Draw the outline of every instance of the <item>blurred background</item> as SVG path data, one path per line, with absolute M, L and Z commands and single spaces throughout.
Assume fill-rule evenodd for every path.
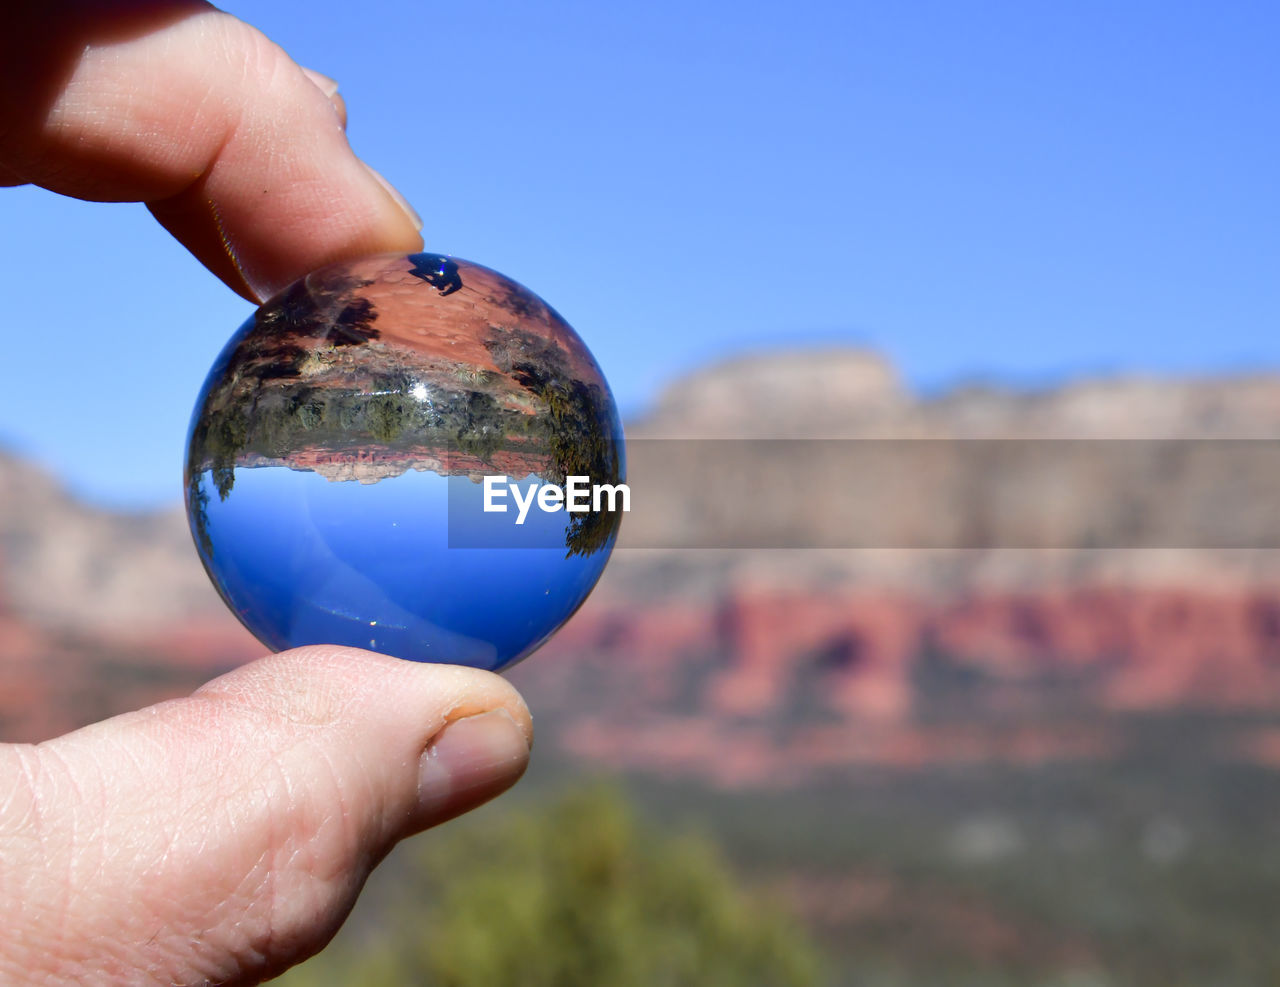
M 399 187 L 424 217 L 427 248 L 479 261 L 521 280 L 557 308 L 594 349 L 635 437 L 1280 438 L 1280 147 L 1278 11 L 1272 4 L 720 4 L 310 3 L 224 4 L 342 86 L 354 148 Z M 557 638 L 511 674 L 534 710 L 540 738 L 531 773 L 509 797 L 396 851 L 334 944 L 288 982 L 442 984 L 1256 985 L 1280 982 L 1280 848 L 1280 552 L 1105 548 L 1085 532 L 1056 550 L 697 550 L 628 548 L 624 539 L 595 595 Z M 207 586 L 180 511 L 183 440 L 192 402 L 214 355 L 249 311 L 135 206 L 87 204 L 16 188 L 1 196 L 11 235 L 0 244 L 10 323 L 0 404 L 0 735 L 30 741 L 178 693 L 260 652 Z M 683 523 L 706 505 L 671 476 L 661 516 L 634 517 L 636 534 Z M 1230 500 L 1233 477 L 1210 471 L 1188 481 L 1206 515 Z M 887 508 L 894 531 L 950 503 L 917 496 Z M 748 501 L 763 517 L 787 505 Z

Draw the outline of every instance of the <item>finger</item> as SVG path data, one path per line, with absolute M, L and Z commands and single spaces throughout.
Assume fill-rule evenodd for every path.
M 258 302 L 323 263 L 364 253 L 421 250 L 420 221 L 397 193 L 353 154 L 344 135 L 345 107 L 317 73 L 309 74 L 257 31 L 236 19 L 199 2 L 94 4 L 65 1 L 23 5 L 0 20 L 0 180 L 34 183 L 61 193 L 95 201 L 145 201 L 155 216 L 211 270 L 244 296 Z
M 369 870 L 399 838 L 454 816 L 512 785 L 526 766 L 531 735 L 528 710 L 508 682 L 490 673 L 454 666 L 422 665 L 349 649 L 306 648 L 269 657 L 216 680 L 189 697 L 103 722 L 39 747 L 0 748 L 7 800 L 0 802 L 0 911 L 10 949 L 0 952 L 0 980 L 40 979 L 132 983 L 256 982 L 319 950 L 344 918 Z

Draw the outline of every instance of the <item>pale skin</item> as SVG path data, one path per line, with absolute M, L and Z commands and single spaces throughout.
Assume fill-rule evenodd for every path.
M 343 921 L 370 870 L 398 840 L 464 812 L 511 786 L 526 768 L 533 733 L 528 709 L 504 678 L 463 667 L 415 664 L 351 649 L 317 646 L 264 658 L 211 682 L 193 695 L 114 718 L 39 745 L 0 745 L 0 981 L 42 983 L 249 984 L 269 977 L 321 949 Z M 18 3 L 0 14 L 0 185 L 33 184 L 81 199 L 146 202 L 157 219 L 233 290 L 257 302 L 326 261 L 368 253 L 421 250 L 420 221 L 393 191 L 354 156 L 345 139 L 345 111 L 333 81 L 301 67 L 254 29 L 201 3 L 99 3 Z

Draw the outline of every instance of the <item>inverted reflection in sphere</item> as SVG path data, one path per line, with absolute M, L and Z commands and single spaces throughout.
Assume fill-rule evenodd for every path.
M 328 266 L 300 280 L 264 304 L 227 344 L 204 383 L 190 429 L 185 481 L 188 515 L 202 562 L 226 602 L 249 629 L 273 650 L 320 642 L 350 645 L 408 658 L 499 669 L 530 654 L 573 614 L 598 580 L 616 538 L 620 515 L 607 507 L 582 513 L 531 511 L 519 526 L 514 513 L 483 512 L 483 477 L 501 475 L 523 490 L 581 475 L 599 484 L 619 484 L 625 471 L 621 424 L 606 381 L 582 341 L 554 310 L 518 283 L 479 265 L 429 254 L 379 256 Z

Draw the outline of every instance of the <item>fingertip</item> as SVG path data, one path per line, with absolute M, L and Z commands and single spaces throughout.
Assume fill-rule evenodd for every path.
M 162 224 L 220 279 L 244 297 L 259 303 L 324 264 L 370 254 L 421 250 L 421 221 L 400 193 L 358 159 L 345 136 L 346 106 L 332 78 L 299 66 L 261 33 L 228 14 L 195 5 L 181 16 L 138 25 L 126 39 L 108 42 L 114 16 L 108 16 L 76 46 L 52 28 L 57 56 L 71 67 L 40 120 L 4 133 L 0 182 L 29 181 L 77 198 L 143 201 Z
M 264 731 L 289 748 L 300 730 L 312 736 L 307 749 L 327 765 L 340 767 L 337 776 L 349 806 L 362 807 L 369 820 L 386 822 L 375 841 L 387 844 L 466 812 L 513 786 L 526 770 L 533 741 L 532 717 L 518 691 L 498 674 L 465 666 L 412 662 L 351 648 L 316 646 L 289 650 L 260 660 L 208 684 L 196 696 L 244 709 L 275 724 Z M 364 791 L 362 799 L 350 796 L 351 791 Z
M 423 229 L 424 223 L 421 217 L 400 192 L 379 172 L 367 163 L 362 161 L 363 165 L 379 186 L 391 199 L 396 206 L 403 212 L 418 234 Z
M 418 777 L 418 811 L 414 820 L 416 829 L 425 829 L 468 811 L 502 793 L 516 783 L 527 768 L 531 747 L 527 726 L 518 723 L 507 708 L 501 707 L 492 711 L 453 720 L 433 738 L 420 759 Z

